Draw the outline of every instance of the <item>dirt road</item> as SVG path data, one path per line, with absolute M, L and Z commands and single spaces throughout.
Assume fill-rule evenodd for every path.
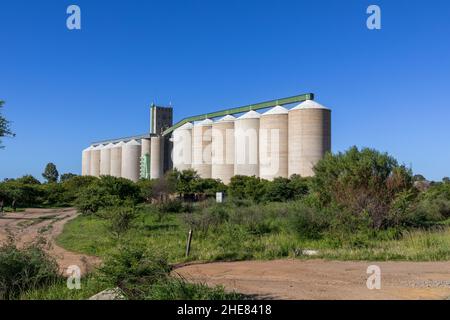
M 370 299 L 448 299 L 450 295 L 450 262 L 346 262 L 315 260 L 277 260 L 273 261 L 252 261 L 206 264 L 185 266 L 174 271 L 190 281 L 206 283 L 210 285 L 224 285 L 226 289 L 267 299 Z M 367 269 L 369 265 L 378 265 L 381 270 L 381 290 L 368 290 L 366 283 L 368 278 Z
M 6 241 L 11 234 L 18 246 L 22 246 L 27 243 L 33 242 L 41 237 L 48 242 L 48 251 L 57 261 L 63 273 L 67 270 L 68 266 L 73 265 L 79 266 L 83 274 L 91 269 L 100 262 L 99 258 L 71 252 L 64 249 L 55 244 L 55 238 L 62 232 L 64 224 L 77 217 L 78 214 L 75 209 L 28 209 L 24 212 L 10 213 L 4 214 L 0 216 L 0 242 Z
M 348 262 L 313 260 L 276 260 L 272 261 L 251 261 L 189 265 L 174 271 L 190 281 L 206 283 L 210 285 L 222 284 L 228 289 L 262 298 L 297 299 L 447 299 L 450 295 L 450 262 Z M 63 272 L 71 265 L 78 265 L 84 273 L 100 263 L 98 258 L 68 251 L 56 245 L 54 239 L 62 232 L 64 224 L 79 215 L 74 209 L 29 209 L 24 212 L 6 214 L 0 217 L 0 242 L 6 241 L 8 234 L 12 234 L 19 246 L 42 237 L 50 243 L 48 250 L 57 260 Z M 366 284 L 368 276 L 366 272 L 369 265 L 378 265 L 381 270 L 381 290 L 368 290 Z

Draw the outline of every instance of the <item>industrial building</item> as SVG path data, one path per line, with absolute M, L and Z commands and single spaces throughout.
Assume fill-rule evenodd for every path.
M 331 110 L 314 101 L 314 95 L 310 93 L 194 116 L 190 116 L 173 125 L 173 108 L 151 105 L 150 133 L 137 136 L 94 142 L 82 152 L 82 175 L 100 176 L 107 175 L 126 178 L 135 181 L 141 179 L 157 179 L 163 176 L 166 171 L 173 169 L 182 170 L 193 169 L 203 178 L 219 179 L 227 184 L 234 175 L 244 175 L 260 177 L 269 180 L 279 177 L 289 177 L 295 174 L 306 177 L 313 175 L 313 167 L 331 148 Z

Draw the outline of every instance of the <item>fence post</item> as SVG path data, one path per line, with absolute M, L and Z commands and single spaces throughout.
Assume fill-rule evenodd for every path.
M 192 229 L 190 229 L 188 235 L 187 243 L 186 248 L 186 257 L 188 257 L 190 252 L 191 243 L 192 237 L 193 232 Z

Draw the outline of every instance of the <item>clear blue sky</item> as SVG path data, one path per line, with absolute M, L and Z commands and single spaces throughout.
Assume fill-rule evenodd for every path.
M 190 115 L 314 91 L 318 102 L 332 108 L 332 151 L 343 151 L 352 145 L 372 147 L 392 154 L 402 163 L 412 166 L 415 172 L 437 180 L 450 175 L 450 1 L 389 0 L 296 1 L 230 0 L 154 1 L 46 0 L 1 0 L 0 7 L 0 98 L 6 101 L 5 115 L 12 121 L 17 138 L 2 140 L 6 148 L 0 151 L 0 179 L 19 176 L 28 173 L 40 178 L 46 162 L 54 162 L 61 173 L 68 172 L 80 173 L 81 151 L 92 141 L 144 133 L 149 130 L 148 107 L 152 101 L 162 104 L 172 103 L 175 108 L 175 121 Z M 66 8 L 71 4 L 80 5 L 82 12 L 82 31 L 69 31 L 66 27 Z M 382 29 L 374 32 L 366 28 L 366 7 L 377 3 L 382 9 Z

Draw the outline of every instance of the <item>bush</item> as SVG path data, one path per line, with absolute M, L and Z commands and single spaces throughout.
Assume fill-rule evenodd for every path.
M 121 289 L 129 299 L 141 299 L 150 286 L 167 278 L 171 269 L 165 257 L 152 250 L 148 250 L 144 247 L 133 245 L 127 245 L 121 247 L 106 260 L 103 266 L 99 269 L 101 281 Z
M 99 216 L 108 220 L 109 224 L 109 230 L 118 238 L 119 238 L 128 231 L 131 227 L 137 216 L 136 209 L 132 203 L 125 203 L 124 205 L 117 207 L 109 207 L 101 209 L 98 213 Z
M 96 213 L 99 209 L 107 207 L 119 206 L 127 201 L 130 203 L 137 203 L 140 199 L 140 190 L 138 186 L 131 181 L 127 179 L 108 176 L 102 176 L 101 178 L 96 180 L 90 185 L 80 191 L 77 198 L 74 203 L 77 208 L 80 212 L 88 214 L 92 213 Z
M 122 201 L 119 197 L 108 194 L 103 190 L 96 185 L 92 185 L 80 191 L 77 198 L 74 202 L 75 207 L 82 213 L 87 214 L 91 214 L 96 213 L 99 209 L 107 207 L 111 207 L 121 205 Z
M 291 207 L 290 224 L 293 229 L 300 238 L 307 239 L 320 239 L 330 226 L 329 219 L 330 221 L 330 216 L 327 216 L 324 211 L 315 209 L 305 206 L 301 203 L 297 203 Z
M 399 166 L 396 160 L 387 154 L 367 148 L 360 150 L 354 146 L 344 153 L 332 154 L 327 154 L 314 168 L 315 175 L 312 181 L 312 190 L 318 194 L 323 206 L 328 206 L 335 203 L 358 217 L 363 211 L 368 213 L 373 223 L 373 227 L 377 229 L 388 226 L 390 209 L 393 202 L 398 194 L 404 191 L 412 189 L 412 172 L 403 166 Z
M 246 199 L 254 201 L 259 202 L 263 200 L 265 195 L 266 181 L 261 179 L 254 176 L 245 176 L 237 175 L 232 177 L 228 186 L 228 191 L 231 197 L 238 199 Z
M 15 246 L 12 241 L 0 246 L 0 299 L 17 299 L 23 293 L 29 290 L 49 286 L 58 281 L 59 277 L 58 266 L 55 260 L 50 257 L 40 246 L 36 244 L 30 245 L 20 249 Z

